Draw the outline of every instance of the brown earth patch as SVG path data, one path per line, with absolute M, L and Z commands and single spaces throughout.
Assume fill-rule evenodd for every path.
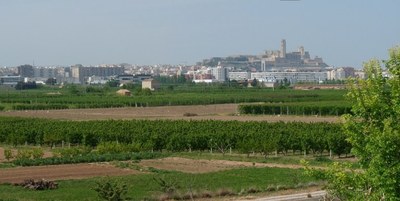
M 140 174 L 141 172 L 136 170 L 126 169 L 117 168 L 111 165 L 103 163 L 97 163 L 93 164 L 72 164 L 62 165 L 42 166 L 26 167 L 8 168 L 0 169 L 0 183 L 17 183 L 22 182 L 26 179 L 34 179 L 59 180 L 80 179 L 101 176 L 116 176 L 123 175 Z
M 266 121 L 273 122 L 282 121 L 319 122 L 338 122 L 340 118 L 336 117 L 306 116 L 267 115 L 259 115 L 255 116 L 249 115 L 237 115 L 237 109 L 239 104 L 216 104 L 214 105 L 202 105 L 180 106 L 143 107 L 111 108 L 89 109 L 78 109 L 56 110 L 42 110 L 10 111 L 0 112 L 0 116 L 10 116 L 25 117 L 44 118 L 70 120 L 102 120 L 113 119 L 117 120 L 122 119 L 147 119 L 154 120 L 159 119 L 182 120 L 222 120 L 226 121 L 230 120 L 245 121 Z M 196 114 L 198 116 L 185 116 L 186 113 Z
M 192 159 L 177 157 L 166 157 L 168 158 L 145 160 L 142 161 L 138 164 L 145 167 L 152 167 L 158 169 L 179 171 L 189 173 L 202 173 L 220 171 L 227 170 L 235 168 L 254 167 L 267 167 L 290 168 L 296 169 L 299 168 L 303 168 L 303 166 L 299 165 L 278 164 L 264 163 L 257 163 L 236 161 L 218 160 Z
M 142 172 L 137 170 L 117 168 L 107 163 L 87 163 L 85 164 L 74 164 L 58 165 L 44 166 L 22 167 L 0 169 L 0 183 L 16 183 L 24 181 L 26 179 L 39 179 L 56 180 L 81 179 L 99 176 L 113 176 L 124 175 L 141 174 Z M 166 170 L 179 171 L 189 173 L 203 173 L 227 170 L 236 168 L 255 167 L 268 167 L 291 168 L 302 168 L 302 165 L 272 164 L 246 162 L 234 161 L 218 160 L 192 159 L 177 157 L 170 157 L 166 158 L 146 160 L 142 160 L 138 165 L 144 167 L 152 167 L 157 169 Z

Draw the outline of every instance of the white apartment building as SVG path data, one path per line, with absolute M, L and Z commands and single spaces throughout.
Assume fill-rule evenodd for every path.
M 227 80 L 228 74 L 228 69 L 224 67 L 220 66 L 213 68 L 211 68 L 211 73 L 216 81 L 219 82 L 225 82 Z
M 228 72 L 228 76 L 229 80 L 237 80 L 235 81 L 249 80 L 251 77 L 251 73 L 249 72 Z
M 319 83 L 327 79 L 327 72 L 258 72 L 256 73 L 251 73 L 251 78 L 249 79 L 256 79 L 261 82 L 279 82 L 285 80 L 285 79 L 291 83 L 306 82 L 314 82 Z

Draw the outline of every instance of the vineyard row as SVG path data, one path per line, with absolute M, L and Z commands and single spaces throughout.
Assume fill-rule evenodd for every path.
M 30 144 L 55 146 L 63 143 L 84 145 L 94 147 L 107 143 L 123 144 L 137 151 L 190 151 L 194 150 L 201 151 L 216 151 L 224 153 L 233 150 L 243 153 L 260 153 L 266 155 L 275 152 L 286 154 L 290 152 L 313 153 L 322 153 L 326 151 L 331 151 L 337 155 L 348 153 L 352 147 L 346 141 L 340 125 L 333 123 L 313 123 L 291 122 L 287 123 L 281 122 L 274 123 L 260 122 L 218 121 L 210 120 L 196 121 L 174 120 L 133 120 L 117 121 L 113 120 L 101 121 L 69 121 L 38 119 L 16 118 L 0 118 L 0 142 L 12 145 Z

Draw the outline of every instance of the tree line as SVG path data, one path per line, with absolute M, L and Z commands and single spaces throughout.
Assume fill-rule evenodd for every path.
M 113 120 L 91 121 L 69 121 L 23 118 L 0 118 L 0 142 L 13 145 L 20 145 L 24 144 L 58 146 L 62 144 L 82 145 L 94 147 L 109 142 L 114 142 L 129 145 L 139 151 L 207 151 L 225 153 L 235 151 L 248 154 L 253 153 L 260 153 L 267 157 L 270 153 L 291 154 L 321 154 L 329 150 L 338 155 L 349 153 L 351 146 L 347 142 L 339 124 L 329 123 L 275 122 L 277 123 L 257 122 L 222 121 L 208 120 L 196 121 L 174 120 L 131 120 L 117 121 Z
M 247 114 L 258 115 L 262 114 L 269 115 L 309 115 L 332 116 L 340 116 L 344 114 L 348 114 L 351 113 L 351 105 L 322 105 L 324 104 L 317 105 L 307 104 L 309 105 L 301 104 L 256 104 L 258 105 L 252 104 L 246 104 L 242 105 L 239 105 L 238 109 L 240 114 Z

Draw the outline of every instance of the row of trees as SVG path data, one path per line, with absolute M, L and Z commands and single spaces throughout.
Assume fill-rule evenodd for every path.
M 332 115 L 338 116 L 341 115 L 351 113 L 351 106 L 339 105 L 314 105 L 308 104 L 310 105 L 300 104 L 257 104 L 259 105 L 252 104 L 247 105 L 240 105 L 238 109 L 240 114 L 248 114 L 259 115 L 259 114 L 276 115 L 323 115 L 321 116 Z
M 330 150 L 339 155 L 349 152 L 350 148 L 338 124 L 330 123 L 304 123 L 296 122 L 288 123 L 280 122 L 276 123 L 256 122 L 218 121 L 191 121 L 179 120 L 175 121 L 165 120 L 152 121 L 148 120 L 114 121 L 85 121 L 81 122 L 35 119 L 13 119 L 0 118 L 0 142 L 14 145 L 25 144 L 45 144 L 52 146 L 63 143 L 81 144 L 94 147 L 105 142 L 115 142 L 129 144 L 143 151 L 155 150 L 160 151 L 166 150 L 171 151 L 190 151 L 194 150 L 219 152 L 224 153 L 234 150 L 244 153 L 261 153 L 266 156 L 275 151 L 285 154 L 292 153 L 320 153 Z

